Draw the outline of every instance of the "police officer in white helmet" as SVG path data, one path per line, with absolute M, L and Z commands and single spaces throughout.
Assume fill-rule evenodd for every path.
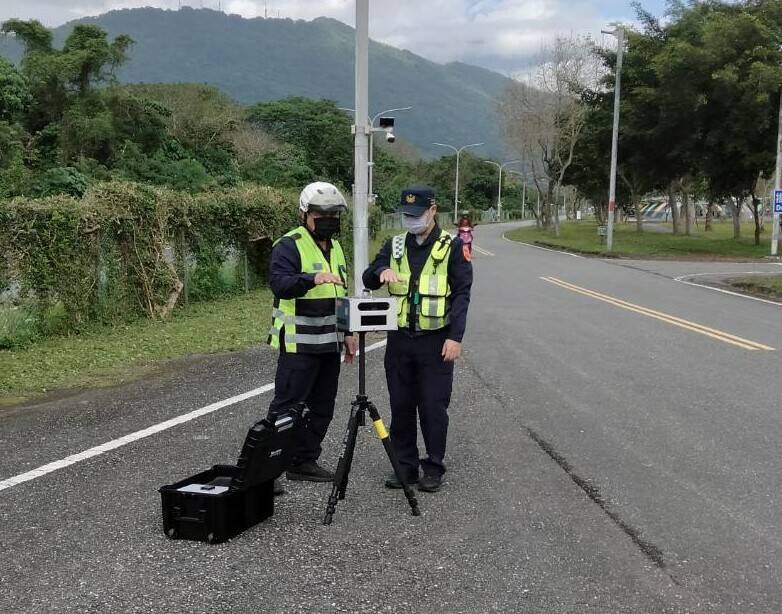
M 275 381 L 275 395 L 269 409 L 270 417 L 303 401 L 308 409 L 300 433 L 292 464 L 286 475 L 289 480 L 327 482 L 333 480 L 333 473 L 318 464 L 322 442 L 333 416 L 339 376 L 341 351 L 344 346 L 346 362 L 351 363 L 356 352 L 356 344 L 352 335 L 343 336 L 336 328 L 335 298 L 346 296 L 348 282 L 345 255 L 339 242 L 334 238 L 340 227 L 340 216 L 348 210 L 344 197 L 334 185 L 322 181 L 308 184 L 301 193 L 299 203 L 300 225 L 275 242 L 271 256 L 270 283 L 274 296 L 272 324 L 268 340 L 269 344 L 280 351 Z

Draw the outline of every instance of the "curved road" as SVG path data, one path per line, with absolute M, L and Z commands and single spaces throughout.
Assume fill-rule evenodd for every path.
M 776 265 L 652 263 L 587 259 L 504 241 L 505 226 L 479 227 L 475 286 L 464 360 L 459 365 L 452 409 L 447 488 L 437 495 L 420 494 L 423 517 L 410 518 L 403 496 L 381 487 L 387 468 L 381 447 L 368 430 L 361 435 L 347 500 L 339 504 L 333 527 L 319 526 L 328 490 L 321 485 L 291 484 L 271 520 L 220 546 L 168 541 L 160 530 L 158 486 L 235 457 L 247 426 L 264 412 L 270 396 L 264 387 L 245 399 L 211 405 L 271 382 L 275 357 L 265 348 L 183 362 L 168 372 L 134 384 L 0 413 L 0 609 L 4 612 L 568 612 L 672 612 L 769 613 L 782 611 L 781 400 L 782 307 L 675 282 L 687 274 L 774 269 Z M 328 436 L 326 462 L 333 462 L 355 384 L 355 369 L 344 368 L 338 415 Z M 388 415 L 380 348 L 368 358 L 371 396 Z M 202 407 L 205 415 L 143 432 Z

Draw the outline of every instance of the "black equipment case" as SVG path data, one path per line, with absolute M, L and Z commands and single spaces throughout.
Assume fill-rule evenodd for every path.
M 303 407 L 296 407 L 277 416 L 273 423 L 265 419 L 258 422 L 249 430 L 236 465 L 215 465 L 210 469 L 173 484 L 161 487 L 163 526 L 166 535 L 173 539 L 184 539 L 220 543 L 271 516 L 274 511 L 274 481 L 289 466 L 295 443 L 295 437 L 301 418 Z

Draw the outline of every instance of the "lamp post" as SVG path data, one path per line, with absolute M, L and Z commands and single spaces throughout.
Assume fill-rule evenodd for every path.
M 368 155 L 371 127 L 368 121 L 369 115 L 369 90 L 368 86 L 369 72 L 369 0 L 356 0 L 355 11 L 355 110 L 353 131 L 354 135 L 354 205 L 353 209 L 354 271 L 355 296 L 361 296 L 363 289 L 362 274 L 368 265 L 368 174 L 366 170 L 368 165 Z
M 780 232 L 780 214 L 776 212 L 776 192 L 782 189 L 782 96 L 780 100 L 779 119 L 777 145 L 776 170 L 775 179 L 775 195 L 772 201 L 772 227 L 771 256 L 778 256 Z
M 443 143 L 433 143 L 434 145 L 449 148 L 456 152 L 456 171 L 455 186 L 454 209 L 454 222 L 456 222 L 458 217 L 459 189 L 459 173 L 460 155 L 463 150 L 484 145 L 482 141 L 481 143 L 476 143 L 464 145 L 458 148 L 452 145 Z
M 501 163 L 498 163 L 493 161 L 487 160 L 484 161 L 485 163 L 494 165 L 498 168 L 499 172 L 498 198 L 497 203 L 498 221 L 502 222 L 501 218 L 502 208 L 502 179 L 503 171 L 506 166 L 511 164 L 521 162 L 517 159 L 512 160 Z
M 617 37 L 618 44 L 617 57 L 615 91 L 613 124 L 610 180 L 608 213 L 607 236 L 607 251 L 611 252 L 613 245 L 614 212 L 616 207 L 616 183 L 618 148 L 618 139 L 620 112 L 621 86 L 621 75 L 624 51 L 625 31 L 622 25 L 617 24 L 612 32 L 603 31 L 603 33 L 612 35 Z

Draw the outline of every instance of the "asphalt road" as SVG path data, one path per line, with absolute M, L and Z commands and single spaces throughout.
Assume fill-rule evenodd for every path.
M 233 462 L 248 425 L 265 413 L 270 394 L 260 394 L 169 429 L 0 491 L 0 612 L 430 612 L 651 613 L 674 612 L 775 613 L 782 611 L 781 402 L 782 307 L 680 283 L 675 278 L 734 269 L 725 264 L 653 263 L 585 259 L 503 241 L 504 226 L 479 227 L 475 286 L 464 360 L 459 364 L 451 416 L 447 485 L 439 494 L 419 494 L 423 517 L 411 518 L 403 496 L 381 486 L 388 469 L 381 447 L 368 428 L 361 435 L 347 499 L 339 504 L 333 526 L 321 526 L 328 486 L 291 483 L 273 518 L 221 546 L 167 540 L 161 532 L 158 487 L 220 462 Z M 264 347 L 246 352 L 185 361 L 163 374 L 134 384 L 0 413 L 0 481 L 268 383 L 273 379 L 274 355 Z M 355 368 L 344 367 L 337 417 L 326 442 L 325 463 L 333 463 L 356 382 Z M 368 355 L 370 393 L 385 416 L 389 414 L 380 349 Z M 743 270 L 774 270 L 775 265 L 742 265 Z

